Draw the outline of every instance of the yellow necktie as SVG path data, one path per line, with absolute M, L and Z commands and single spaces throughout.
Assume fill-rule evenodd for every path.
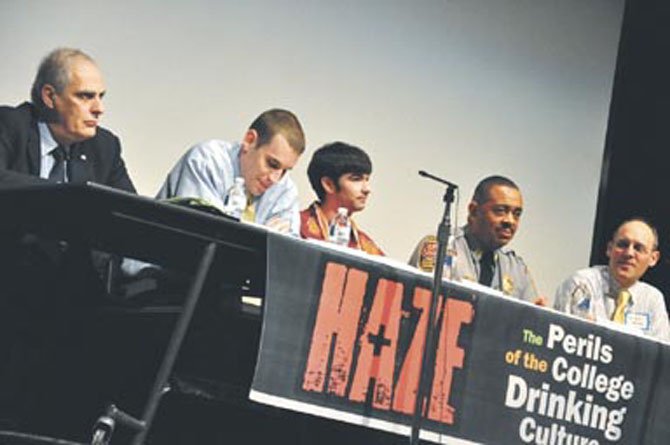
M 625 320 L 625 311 L 628 305 L 631 296 L 630 292 L 624 289 L 621 289 L 617 297 L 616 304 L 616 308 L 612 316 L 612 321 L 618 323 L 623 324 Z
M 251 194 L 247 193 L 247 203 L 248 203 L 241 216 L 241 220 L 249 222 L 255 222 L 255 203 Z

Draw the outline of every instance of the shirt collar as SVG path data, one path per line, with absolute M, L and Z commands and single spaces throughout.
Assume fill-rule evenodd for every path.
M 53 137 L 50 130 L 45 122 L 38 122 L 38 127 L 40 138 L 40 153 L 42 157 L 49 155 L 58 145 L 58 144 Z
M 465 239 L 471 252 L 473 256 L 477 261 L 481 260 L 483 253 L 483 249 L 478 241 L 470 232 L 469 226 L 465 224 L 462 229 Z M 503 250 L 506 246 L 494 250 L 493 253 L 494 260 L 497 260 L 498 252 Z
M 233 172 L 233 177 L 238 177 L 241 175 L 240 172 L 241 170 L 240 161 L 241 143 L 236 142 L 232 144 L 230 149 L 231 157 L 235 161 L 232 162 Z
M 233 172 L 233 178 L 240 177 L 242 176 L 241 171 L 241 164 L 240 157 L 241 153 L 242 143 L 238 142 L 234 142 L 231 147 L 231 156 L 234 162 L 232 162 Z M 255 204 L 260 198 L 260 196 L 253 196 L 248 192 L 245 183 L 245 193 L 249 204 Z
M 622 288 L 620 284 L 615 280 L 610 272 L 609 266 L 602 266 L 604 275 L 607 281 L 609 289 L 609 292 L 607 292 L 607 296 L 615 300 L 616 300 L 619 293 Z M 639 281 L 637 281 L 631 286 L 627 289 L 630 295 L 630 304 L 632 304 L 634 300 L 636 291 Z

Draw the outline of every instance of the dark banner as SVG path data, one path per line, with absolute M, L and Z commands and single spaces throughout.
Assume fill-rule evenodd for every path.
M 471 287 L 445 282 L 438 303 L 438 316 L 435 323 L 437 346 L 434 362 L 430 364 L 429 392 L 424 410 L 421 438 L 435 442 L 517 444 L 665 444 L 670 436 L 670 350 L 668 345 L 626 334 Z M 431 293 L 431 277 L 368 257 L 270 234 L 268 249 L 268 274 L 261 346 L 250 397 L 255 401 L 402 434 L 409 435 L 418 385 Z

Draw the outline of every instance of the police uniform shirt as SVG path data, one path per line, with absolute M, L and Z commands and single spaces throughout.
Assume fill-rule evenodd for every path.
M 522 258 L 511 249 L 504 246 L 493 251 L 493 261 L 494 265 L 492 280 L 490 287 L 510 296 L 533 303 L 538 297 L 538 292 L 529 270 Z M 451 273 L 452 280 L 456 281 L 463 280 L 478 282 L 480 275 L 480 262 L 483 252 L 477 248 L 476 243 L 472 240 L 468 240 L 467 225 L 455 231 L 454 248 L 456 252 L 456 260 Z M 427 247 L 432 243 L 436 243 L 435 236 L 430 235 L 423 238 L 416 247 L 408 263 L 429 273 L 434 267 L 434 252 L 427 253 Z M 432 255 L 431 259 L 426 257 Z
M 530 302 L 535 301 L 538 297 L 538 292 L 529 270 L 523 259 L 519 256 L 509 247 L 504 246 L 493 251 L 494 267 L 491 288 L 499 290 L 506 295 Z M 480 272 L 480 261 L 484 251 L 477 248 L 476 243 L 468 233 L 466 225 L 455 233 L 454 245 L 456 252 L 456 260 L 455 267 L 452 271 L 452 279 L 459 280 L 479 281 Z

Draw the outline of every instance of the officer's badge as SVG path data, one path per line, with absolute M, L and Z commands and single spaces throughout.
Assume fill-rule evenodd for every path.
M 514 291 L 514 282 L 511 276 L 507 275 L 503 275 L 502 282 L 502 290 L 504 294 L 508 295 L 512 295 Z
M 435 236 L 429 236 L 424 242 L 423 240 L 420 250 L 419 263 L 419 267 L 422 271 L 429 272 L 433 271 L 435 267 L 435 263 L 437 251 L 437 242 Z

